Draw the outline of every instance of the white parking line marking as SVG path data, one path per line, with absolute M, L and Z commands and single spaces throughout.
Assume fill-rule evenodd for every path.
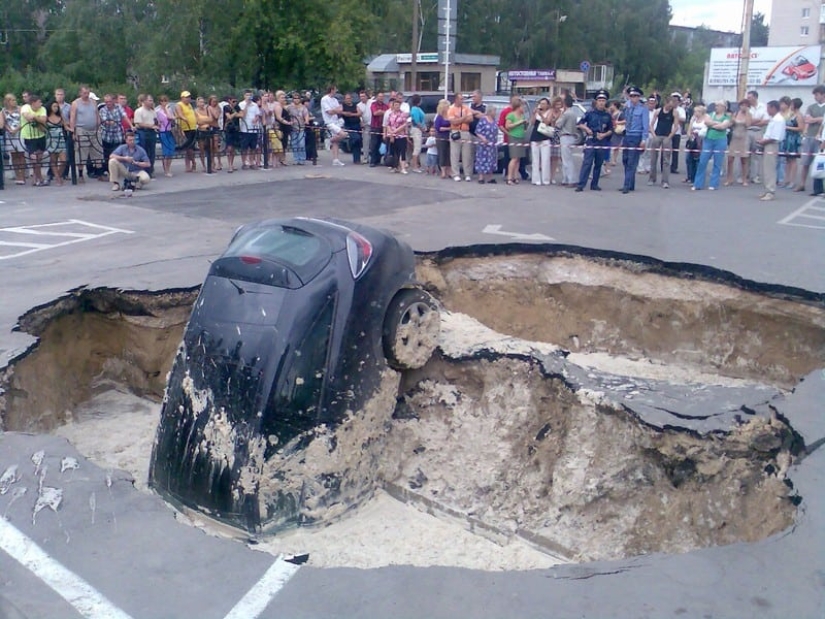
M 277 594 L 299 569 L 299 566 L 286 561 L 280 556 L 261 578 L 232 609 L 224 619 L 256 619 L 265 609 Z
M 819 198 L 810 200 L 781 220 L 776 223 L 784 225 L 817 229 L 825 229 L 825 225 L 816 225 L 808 223 L 799 223 L 798 219 L 804 219 L 825 220 L 825 217 L 817 214 L 812 214 L 811 211 L 821 211 L 825 212 L 825 206 L 819 206 L 823 203 Z
M 27 226 L 16 226 L 0 228 L 0 234 L 10 235 L 15 234 L 36 236 L 41 240 L 47 240 L 64 238 L 65 240 L 53 243 L 42 243 L 38 244 L 13 241 L 0 241 L 0 247 L 24 247 L 29 249 L 5 255 L 0 255 L 0 260 L 20 257 L 37 252 L 81 242 L 94 240 L 117 233 L 128 234 L 133 234 L 133 231 L 101 225 L 75 219 L 65 221 Z M 75 230 L 79 227 L 91 228 L 92 232 L 60 231 L 60 227 L 68 228 L 68 230 Z
M 63 566 L 40 548 L 29 538 L 4 519 L 0 517 L 0 548 L 33 573 L 78 611 L 83 616 L 92 619 L 131 619 L 131 617 L 113 604 L 104 596 L 84 580 Z

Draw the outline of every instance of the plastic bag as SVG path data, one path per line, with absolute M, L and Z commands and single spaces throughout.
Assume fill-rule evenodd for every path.
M 816 154 L 816 155 L 811 166 L 811 176 L 813 179 L 817 179 L 821 180 L 825 179 L 825 152 L 820 152 Z

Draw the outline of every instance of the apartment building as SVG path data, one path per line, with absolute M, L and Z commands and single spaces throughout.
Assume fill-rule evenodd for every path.
M 819 0 L 773 0 L 771 9 L 769 39 L 769 46 L 800 46 L 817 45 L 823 42 L 823 22 L 825 22 L 825 1 Z

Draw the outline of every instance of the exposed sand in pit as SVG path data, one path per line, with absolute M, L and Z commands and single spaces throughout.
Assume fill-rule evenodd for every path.
M 254 547 L 276 554 L 310 553 L 309 565 L 321 567 L 351 567 L 368 569 L 390 565 L 449 566 L 488 570 L 512 570 L 546 568 L 560 561 L 519 540 L 514 540 L 503 546 L 468 531 L 459 523 L 432 516 L 392 498 L 380 490 L 372 500 L 342 520 L 325 527 L 291 530 Z M 137 487 L 145 491 L 153 438 L 160 411 L 160 404 L 127 393 L 111 390 L 98 395 L 74 411 L 70 422 L 55 429 L 53 433 L 64 437 L 93 462 L 104 469 L 123 469 L 133 476 Z M 180 518 L 208 531 L 211 525 L 196 518 Z

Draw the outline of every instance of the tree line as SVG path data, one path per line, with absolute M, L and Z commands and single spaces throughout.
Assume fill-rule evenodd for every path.
M 364 61 L 374 54 L 408 52 L 412 46 L 413 2 L 419 2 L 419 51 L 437 50 L 437 0 L 184 0 L 16 0 L 0 7 L 0 92 L 19 92 L 24 88 L 47 92 L 60 84 L 68 89 L 83 82 L 101 89 L 173 93 L 185 88 L 198 92 L 219 92 L 251 86 L 258 88 L 320 88 L 331 80 L 348 89 L 365 82 Z M 502 68 L 577 68 L 582 60 L 613 64 L 617 87 L 625 83 L 699 89 L 712 37 L 691 47 L 667 30 L 672 14 L 668 0 L 458 0 L 457 52 L 500 55 Z M 763 16 L 757 15 L 755 31 L 767 33 Z

